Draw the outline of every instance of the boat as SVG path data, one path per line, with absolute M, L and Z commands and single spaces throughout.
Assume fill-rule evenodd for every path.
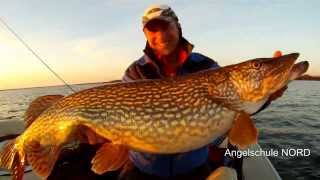
M 244 157 L 243 165 L 242 170 L 244 176 L 244 180 L 258 180 L 256 179 L 263 180 L 281 180 L 281 178 L 277 171 L 267 156 L 250 156 L 248 157 Z M 262 150 L 262 149 L 259 144 L 255 144 L 250 147 L 249 150 L 253 151 L 257 151 Z

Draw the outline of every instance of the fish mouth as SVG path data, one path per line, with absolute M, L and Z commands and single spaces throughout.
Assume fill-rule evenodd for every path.
M 291 80 L 297 79 L 299 77 L 307 71 L 309 67 L 309 62 L 307 61 L 303 61 L 295 64 L 295 62 L 299 56 L 299 54 L 297 53 L 293 53 L 280 57 L 281 58 L 276 58 L 274 59 L 278 59 L 274 62 L 277 63 L 276 68 L 272 70 L 268 73 L 268 76 L 272 76 L 276 77 L 283 76 L 286 77 L 284 78 L 290 81 Z
M 265 82 L 264 82 L 266 90 L 270 93 L 267 94 L 271 94 L 275 92 L 288 84 L 290 80 L 295 78 L 301 74 L 302 70 L 305 70 L 306 66 L 305 63 L 298 63 L 295 67 L 295 62 L 299 56 L 299 53 L 291 53 L 293 54 L 284 55 L 280 57 L 270 59 L 268 63 L 271 69 L 266 74 Z
M 279 76 L 288 75 L 291 70 L 293 67 L 295 62 L 299 56 L 299 53 L 291 53 L 293 54 L 284 55 L 280 57 L 274 58 L 272 58 L 272 62 L 271 62 L 273 67 L 275 67 L 272 70 L 267 73 L 267 76 L 271 76 L 275 77 Z
M 295 63 L 291 70 L 289 76 L 289 80 L 294 80 L 301 76 L 303 74 L 308 70 L 309 66 L 309 62 L 307 61 L 304 61 L 300 62 L 296 64 Z

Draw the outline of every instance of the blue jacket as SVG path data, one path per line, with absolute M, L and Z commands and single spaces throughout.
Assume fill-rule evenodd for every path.
M 164 177 L 174 176 L 175 175 L 185 173 L 197 167 L 203 165 L 207 161 L 208 155 L 208 147 L 206 146 L 199 149 L 184 153 L 177 154 L 163 155 L 154 154 L 138 152 L 134 151 L 133 150 L 129 151 L 129 157 L 133 164 L 137 167 L 142 171 L 146 173 Z M 152 57 L 152 53 L 148 52 L 148 49 L 146 47 L 144 56 L 143 56 L 128 67 L 123 78 L 124 81 L 131 81 L 141 79 L 156 79 L 163 78 L 164 76 L 160 68 L 158 63 Z M 192 73 L 203 70 L 211 68 L 218 68 L 219 66 L 215 61 L 199 53 L 191 53 L 191 50 L 187 59 L 182 66 L 177 74 L 178 75 L 182 75 Z M 185 39 L 183 39 L 186 44 L 192 49 L 192 45 L 188 43 Z

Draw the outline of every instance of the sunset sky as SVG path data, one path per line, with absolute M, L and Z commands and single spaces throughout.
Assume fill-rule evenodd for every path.
M 0 2 L 0 17 L 6 21 L 48 64 L 70 84 L 79 83 L 109 81 L 121 78 L 125 69 L 135 60 L 142 56 L 145 40 L 141 25 L 141 17 L 144 11 L 149 5 L 163 3 L 170 5 L 175 11 L 180 19 L 184 36 L 195 45 L 194 52 L 199 52 L 214 59 L 222 66 L 231 64 L 258 57 L 270 57 L 275 50 L 282 50 L 284 54 L 294 52 L 300 52 L 300 60 L 308 60 L 312 64 L 307 74 L 320 75 L 320 1 L 282 0 L 276 1 L 272 0 L 204 1 L 160 1 L 98 0 L 70 0 L 66 1 L 58 0 L 53 1 L 33 0 L 11 0 Z M 0 23 L 0 89 L 6 89 L 63 84 L 26 49 L 4 26 Z

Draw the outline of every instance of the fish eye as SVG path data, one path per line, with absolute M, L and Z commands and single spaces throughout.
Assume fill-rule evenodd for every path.
M 256 69 L 259 69 L 261 67 L 261 63 L 256 61 L 252 63 L 252 67 Z

